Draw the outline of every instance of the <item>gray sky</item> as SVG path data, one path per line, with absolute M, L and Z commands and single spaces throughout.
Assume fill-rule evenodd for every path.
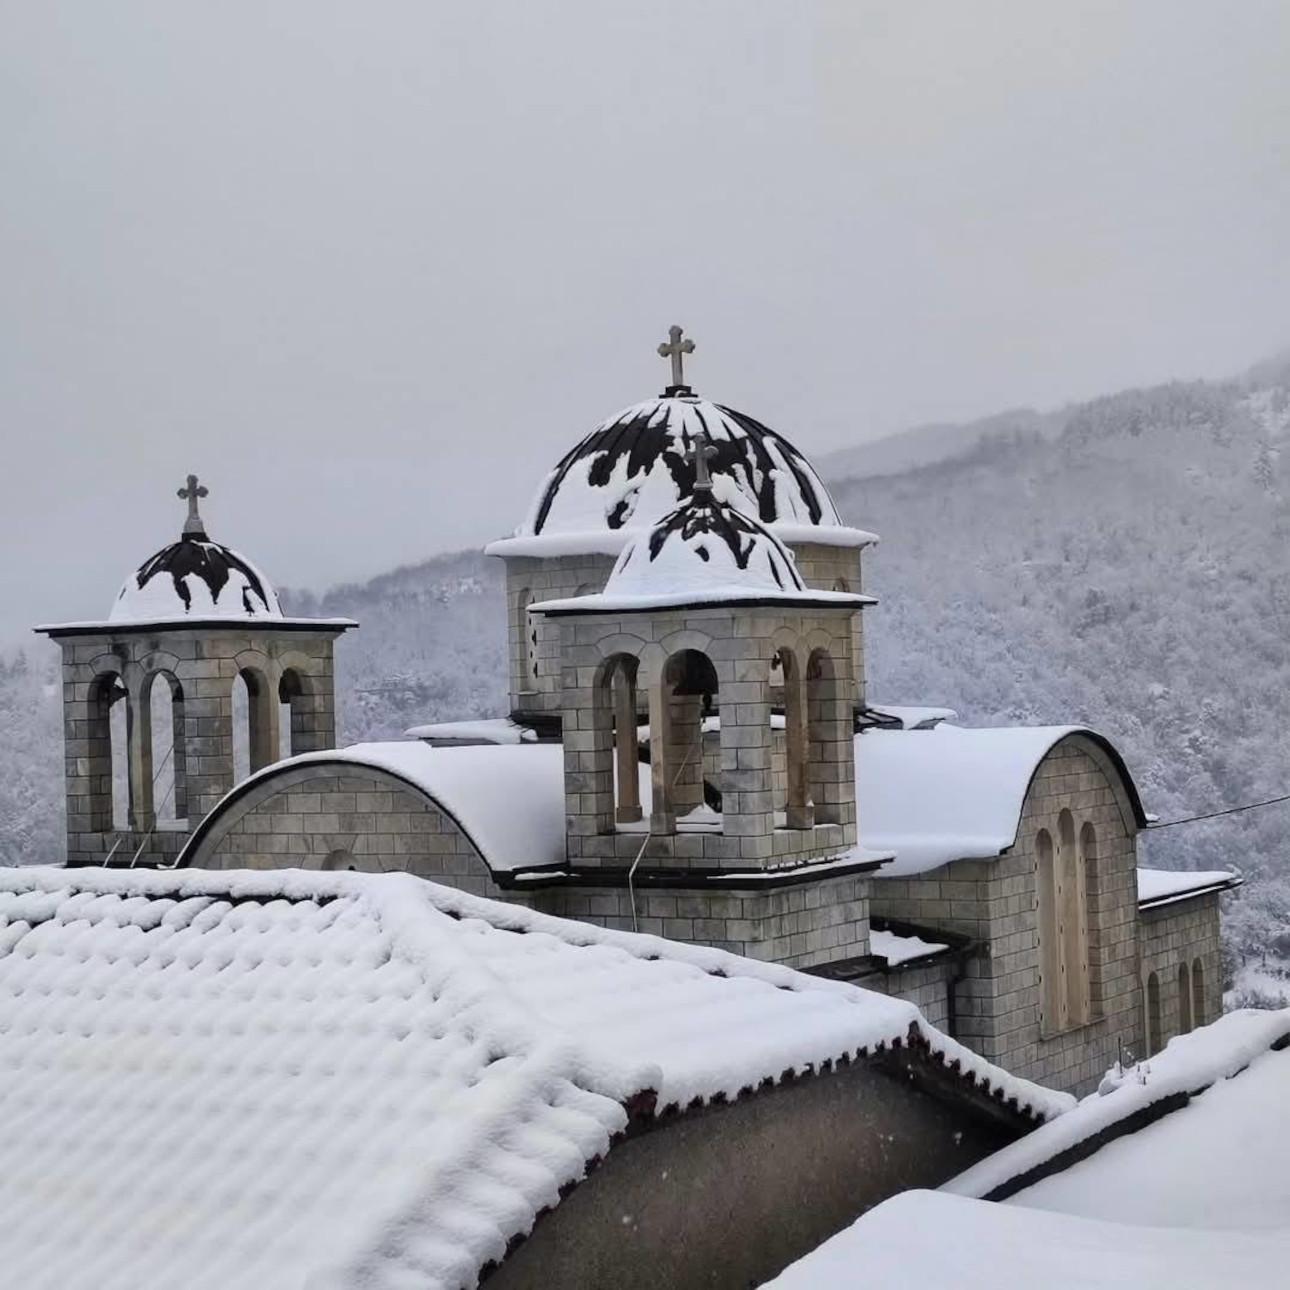
M 208 527 L 285 584 L 324 586 L 490 537 L 515 525 L 549 464 L 605 414 L 662 388 L 667 371 L 652 349 L 675 320 L 696 336 L 695 385 L 772 423 L 813 453 L 924 421 L 965 418 L 1024 403 L 1042 406 L 1169 378 L 1227 374 L 1290 342 L 1290 11 L 1282 0 L 960 3 L 774 2 L 345 3 L 0 0 L 0 642 L 36 621 L 104 614 L 123 576 L 182 526 L 175 492 L 189 469 L 209 481 Z

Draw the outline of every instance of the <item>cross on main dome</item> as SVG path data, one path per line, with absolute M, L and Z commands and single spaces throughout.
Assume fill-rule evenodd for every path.
M 687 338 L 683 339 L 683 328 L 677 324 L 669 327 L 669 341 L 658 344 L 658 355 L 671 359 L 671 384 L 665 392 L 665 396 L 690 393 L 690 387 L 685 383 L 683 368 L 683 356 L 694 352 L 696 347 L 693 339 Z

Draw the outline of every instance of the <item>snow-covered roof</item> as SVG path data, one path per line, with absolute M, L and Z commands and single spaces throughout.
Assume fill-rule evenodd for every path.
M 945 707 L 936 707 L 880 704 L 870 703 L 867 710 L 899 723 L 900 727 L 905 730 L 928 729 L 942 722 L 956 720 L 958 715 L 955 710 Z
M 1290 1077 L 1290 1011 L 1233 1013 L 1172 1041 L 1150 1061 L 1108 1077 L 1100 1092 L 966 1171 L 937 1192 L 909 1191 L 882 1204 L 768 1283 L 767 1290 L 843 1289 L 908 1284 L 912 1250 L 919 1284 L 945 1284 L 968 1290 L 1030 1290 L 1037 1285 L 1096 1290 L 1109 1286 L 1224 1287 L 1283 1285 L 1290 1256 L 1290 1134 L 1283 1108 Z M 1031 1174 L 1035 1179 L 1017 1191 L 999 1190 Z M 983 1199 L 996 1193 L 1008 1195 L 1004 1204 Z
M 0 1079 L 6 1114 L 0 1145 L 0 1260 L 7 1284 L 90 1290 L 147 1285 L 191 1290 L 469 1284 L 603 1155 L 636 1115 L 737 1097 L 770 1083 L 902 1043 L 914 1045 L 993 1096 L 1040 1117 L 1068 1110 L 1073 1100 L 1006 1075 L 926 1024 L 912 1004 L 729 954 L 591 927 L 480 899 L 404 875 L 275 872 L 54 870 L 0 869 Z
M 489 555 L 618 554 L 629 531 L 649 528 L 694 492 L 695 470 L 690 449 L 704 435 L 716 451 L 710 466 L 717 497 L 770 526 L 783 525 L 783 541 L 818 541 L 836 545 L 863 546 L 875 540 L 872 534 L 843 526 L 825 486 L 804 456 L 784 437 L 747 415 L 689 394 L 676 394 L 631 405 L 603 421 L 559 462 L 543 483 L 516 535 L 488 546 Z
M 474 719 L 424 724 L 409 728 L 404 733 L 407 738 L 418 739 L 433 743 L 488 744 L 508 745 L 537 741 L 537 733 L 533 728 L 519 724 L 509 718 Z
M 1135 1124 L 1153 1107 L 1164 1109 L 1180 1094 L 1191 1094 L 1236 1076 L 1274 1045 L 1285 1044 L 1290 1034 L 1290 1009 L 1267 1011 L 1246 1009 L 1224 1014 L 1208 1025 L 1173 1038 L 1160 1053 L 1125 1071 L 1108 1075 L 1098 1093 L 1082 1100 L 1075 1110 L 978 1163 L 945 1185 L 945 1190 L 972 1197 L 986 1197 L 1010 1191 L 1014 1184 L 1121 1124 Z M 1290 1073 L 1290 1058 L 1279 1066 L 1283 1077 Z M 1239 1082 L 1237 1092 L 1254 1086 Z M 1290 1141 L 1282 1143 L 1282 1160 Z
M 886 960 L 889 967 L 894 967 L 943 952 L 950 948 L 946 943 L 928 941 L 918 936 L 897 933 L 890 930 L 872 928 L 870 932 L 870 952 Z
M 1082 727 L 1027 727 L 972 729 L 941 723 L 934 728 L 905 731 L 871 730 L 855 736 L 859 836 L 855 859 L 896 856 L 876 874 L 881 878 L 922 873 L 959 859 L 994 858 L 1014 845 L 1026 791 L 1041 760 L 1060 739 L 1077 734 L 1097 743 L 1118 760 L 1113 748 L 1100 736 Z M 560 743 L 499 743 L 437 748 L 419 740 L 360 743 L 343 749 L 304 754 L 278 762 L 239 784 L 223 801 L 235 800 L 269 778 L 308 764 L 368 765 L 397 776 L 441 806 L 471 839 L 490 868 L 497 873 L 565 862 L 563 751 Z M 223 803 L 205 819 L 187 846 L 193 849 L 222 814 Z M 1134 810 L 1138 810 L 1136 792 L 1124 772 Z
M 945 1286 L 960 1290 L 1166 1290 L 1222 1290 L 1283 1284 L 1289 1250 L 1284 1234 L 1158 1229 L 1114 1221 L 1099 1221 L 978 1201 L 939 1192 L 913 1190 L 893 1196 L 765 1284 L 762 1290 L 868 1290 L 872 1287 Z
M 793 553 L 763 524 L 717 498 L 713 490 L 700 489 L 651 528 L 635 535 L 624 547 L 601 593 L 534 603 L 529 611 L 548 614 L 631 612 L 661 608 L 763 603 L 853 609 L 872 601 L 867 597 L 839 592 L 808 589 L 797 572 Z
M 897 858 L 877 875 L 888 879 L 922 873 L 959 859 L 994 858 L 1015 844 L 1023 803 L 1034 774 L 1043 758 L 1061 739 L 1078 734 L 1097 743 L 1118 762 L 1113 747 L 1096 733 L 1078 726 L 970 728 L 941 723 L 931 729 L 907 731 L 869 730 L 856 736 L 857 810 L 861 842 L 871 850 L 895 852 Z M 1135 810 L 1140 811 L 1133 785 L 1125 770 L 1125 781 Z
M 1165 905 L 1211 892 L 1227 890 L 1242 884 L 1241 876 L 1228 871 L 1169 871 L 1139 867 L 1137 871 L 1138 897 L 1139 906 L 1144 908 Z

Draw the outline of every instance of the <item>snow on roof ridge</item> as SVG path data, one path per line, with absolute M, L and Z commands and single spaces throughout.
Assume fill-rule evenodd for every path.
M 973 1166 L 945 1184 L 940 1190 L 967 1197 L 992 1198 L 1005 1187 L 1010 1195 L 1016 1183 L 1090 1139 L 1174 1096 L 1194 1094 L 1221 1080 L 1235 1077 L 1260 1055 L 1290 1036 L 1290 1008 L 1273 1011 L 1244 1009 L 1224 1014 L 1211 1023 L 1170 1040 L 1163 1051 L 1116 1076 L 1112 1073 L 1099 1091 L 1086 1097 L 1077 1106 Z

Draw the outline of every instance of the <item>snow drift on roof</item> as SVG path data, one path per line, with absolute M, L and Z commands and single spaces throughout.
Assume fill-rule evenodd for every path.
M 1173 899 L 1180 899 L 1199 892 L 1239 885 L 1240 877 L 1228 871 L 1173 871 L 1145 868 L 1137 868 L 1138 898 L 1140 904 L 1155 904 L 1168 903 Z
M 1008 1076 L 925 1024 L 911 1004 L 723 953 L 564 922 L 399 875 L 0 869 L 0 1085 L 7 1115 L 0 1141 L 0 1260 L 7 1284 L 87 1290 L 148 1285 L 216 1290 L 364 1285 L 467 1285 L 600 1157 L 627 1123 L 626 1103 L 652 1089 L 660 1107 L 727 1096 L 916 1034 L 998 1096 L 1044 1116 L 1068 1109 L 1072 1100 Z

